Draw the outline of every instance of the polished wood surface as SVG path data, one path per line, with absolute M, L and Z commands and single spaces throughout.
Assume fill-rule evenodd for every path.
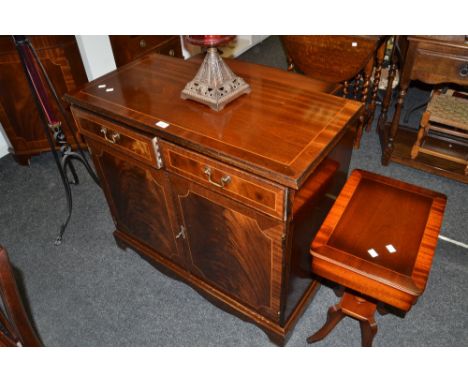
M 410 156 L 401 156 L 402 150 L 394 151 L 397 141 L 401 145 L 406 143 L 399 140 L 400 118 L 406 95 L 411 81 L 416 80 L 432 85 L 447 83 L 452 83 L 462 86 L 468 86 L 468 45 L 464 36 L 447 36 L 452 37 L 444 40 L 442 35 L 435 39 L 431 36 L 410 36 L 402 39 L 401 45 L 402 49 L 403 63 L 400 77 L 400 81 L 394 115 L 390 123 L 384 126 L 382 140 L 383 150 L 382 163 L 387 166 L 390 160 L 399 162 L 437 174 L 459 180 L 460 178 L 457 173 L 452 174 L 450 161 L 442 161 L 426 160 L 427 156 L 419 156 L 413 161 Z M 416 140 L 416 131 L 410 145 L 412 146 Z M 442 141 L 438 146 L 444 146 Z M 436 161 L 440 165 L 435 165 Z
M 256 64 L 254 68 L 245 65 L 241 63 L 241 65 L 245 71 L 250 67 L 253 72 L 251 75 L 262 81 L 268 81 L 274 78 L 275 82 L 279 85 L 285 86 L 287 89 L 297 87 L 302 88 L 303 76 L 296 74 L 288 77 L 278 76 L 278 69 L 270 66 Z M 307 86 L 317 92 L 333 94 L 337 94 L 342 88 L 340 84 L 333 82 L 326 81 L 309 77 Z M 204 56 L 203 54 L 196 54 L 186 61 L 197 63 L 199 68 L 202 62 L 203 62 Z M 231 60 L 227 58 L 223 58 L 223 60 L 228 60 L 229 66 L 232 64 L 236 65 L 237 60 Z
M 211 284 L 218 289 L 277 322 L 280 309 L 281 272 L 282 244 L 281 238 L 283 230 L 282 222 L 259 214 L 247 206 L 234 202 L 181 177 L 171 175 L 171 184 L 186 232 L 186 242 L 190 268 L 193 274 Z
M 312 83 L 303 79 L 295 88 L 283 89 L 276 77 L 285 78 L 282 70 L 275 70 L 277 76 L 266 79 L 256 75 L 262 67 L 237 61 L 228 61 L 231 69 L 247 81 L 252 87 L 251 94 L 239 98 L 224 113 L 218 113 L 194 102 L 180 99 L 180 90 L 195 74 L 198 68 L 194 63 L 157 55 L 144 56 L 135 63 L 92 82 L 69 99 L 73 104 L 97 110 L 103 115 L 134 126 L 150 134 L 156 134 L 190 148 L 203 151 L 208 155 L 230 163 L 264 177 L 296 189 L 301 185 L 323 157 L 324 149 L 336 139 L 353 120 L 361 106 L 359 103 L 316 92 Z M 168 128 L 160 128 L 155 125 L 161 120 L 169 124 Z M 104 83 L 112 92 L 98 87 Z
M 11 151 L 18 162 L 22 164 L 28 164 L 31 156 L 50 150 L 41 119 L 38 112 L 13 41 L 11 36 L 0 36 L 0 121 L 12 146 Z M 74 36 L 32 36 L 30 39 L 60 97 L 67 92 L 73 91 L 79 86 L 87 82 L 87 79 L 81 59 L 76 41 Z M 69 143 L 74 143 L 71 134 L 64 124 L 64 131 L 67 136 Z M 53 110 L 59 115 L 58 106 Z M 68 104 L 62 103 L 67 108 Z
M 115 61 L 118 68 L 148 53 L 158 53 L 181 58 L 183 57 L 181 45 L 180 36 L 172 35 L 109 35 Z
M 168 143 L 161 145 L 165 165 L 168 170 L 207 187 L 213 191 L 232 198 L 270 215 L 281 219 L 284 215 L 286 188 L 239 170 L 231 166 L 225 165 L 201 155 L 196 154 L 190 151 Z M 226 177 L 230 181 L 224 185 L 223 179 Z
M 157 160 L 153 145 L 153 140 L 147 136 L 134 131 L 130 131 L 97 116 L 77 109 L 74 114 L 79 117 L 74 120 L 79 126 L 81 134 L 101 143 L 110 143 L 116 149 L 120 151 L 124 154 L 147 162 L 151 165 L 157 166 Z
M 287 56 L 289 64 L 288 70 L 298 69 L 299 71 L 312 78 L 341 84 L 342 88 L 340 92 L 345 98 L 353 97 L 366 105 L 366 111 L 361 116 L 361 122 L 356 132 L 355 147 L 359 148 L 361 136 L 365 127 L 369 130 L 374 116 L 378 91 L 387 38 L 386 36 L 331 36 L 291 35 L 281 37 Z M 374 78 L 371 85 L 371 77 L 374 71 Z
M 318 92 L 324 83 L 275 69 L 238 61 L 230 61 L 228 66 L 251 83 L 252 93 L 235 101 L 219 113 L 200 104 L 180 99 L 180 92 L 199 67 L 197 59 L 187 61 L 156 55 L 148 55 L 90 84 L 67 98 L 72 104 L 73 115 L 88 144 L 116 225 L 115 238 L 121 247 L 131 247 L 151 261 L 161 270 L 186 282 L 215 304 L 258 325 L 278 344 L 284 344 L 295 324 L 316 292 L 318 284 L 311 276 L 308 251 L 311 235 L 316 232 L 346 179 L 352 148 L 352 130 L 358 120 L 361 107 L 359 103 Z M 147 156 L 143 146 L 125 143 L 123 137 L 130 137 L 144 145 L 151 142 L 154 156 Z M 106 128 L 107 138 L 100 133 L 102 127 Z M 102 91 L 101 84 L 114 91 Z M 121 135 L 113 140 L 112 131 Z
M 416 302 L 425 289 L 436 247 L 446 202 L 446 197 L 439 193 L 406 183 L 361 170 L 354 170 L 311 245 L 312 271 L 317 275 L 347 288 L 352 295 L 359 296 L 372 302 L 377 301 L 407 312 Z M 332 316 L 324 327 L 321 333 L 326 332 L 335 321 Z M 368 327 L 365 334 L 367 339 L 370 333 Z M 369 319 L 365 317 L 361 317 L 363 322 Z M 344 296 L 342 302 L 350 298 Z M 324 338 L 317 334 L 317 338 Z
M 291 204 L 291 214 L 290 237 L 292 241 L 291 246 L 290 265 L 287 277 L 289 281 L 288 294 L 286 305 L 286 314 L 294 310 L 295 306 L 301 298 L 309 282 L 311 273 L 311 265 L 309 252 L 311 240 L 317 233 L 322 223 L 347 179 L 354 138 L 354 132 L 350 129 L 341 141 L 319 165 L 300 190 L 295 193 Z
M 381 36 L 306 36 L 293 35 L 281 37 L 284 47 L 294 66 L 305 74 L 314 78 L 336 83 L 343 83 L 351 80 L 372 60 L 379 42 Z
M 0 347 L 5 346 L 43 346 L 31 324 L 24 307 L 7 253 L 4 248 L 0 245 L 0 296 L 4 311 L 0 308 Z

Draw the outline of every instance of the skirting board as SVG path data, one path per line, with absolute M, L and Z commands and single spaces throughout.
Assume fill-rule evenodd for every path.
M 8 148 L 9 150 L 9 147 L 7 139 L 5 136 L 2 125 L 0 123 L 0 158 L 5 156 L 9 153 Z
M 5 156 L 9 153 L 8 148 L 8 144 L 7 146 L 6 142 L 1 142 L 0 145 L 0 158 L 4 157 Z

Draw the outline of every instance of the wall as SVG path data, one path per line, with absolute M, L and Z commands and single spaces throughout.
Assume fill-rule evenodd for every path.
M 107 73 L 117 68 L 116 67 L 112 50 L 109 38 L 107 35 L 84 35 L 80 36 L 76 36 L 78 46 L 82 57 L 85 70 L 90 81 Z
M 8 151 L 9 145 L 7 142 L 7 138 L 1 123 L 0 124 L 0 158 L 8 154 Z

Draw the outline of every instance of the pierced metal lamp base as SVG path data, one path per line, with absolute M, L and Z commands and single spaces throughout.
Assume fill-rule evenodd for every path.
M 181 93 L 181 99 L 190 99 L 207 105 L 218 112 L 223 109 L 225 105 L 244 94 L 250 93 L 250 86 L 240 77 L 236 76 L 224 62 L 218 53 L 216 47 L 210 47 L 202 64 L 194 79 L 187 84 Z

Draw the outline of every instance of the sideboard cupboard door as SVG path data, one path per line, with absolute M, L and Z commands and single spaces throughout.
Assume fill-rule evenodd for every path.
M 187 256 L 191 273 L 227 295 L 227 301 L 231 298 L 270 318 L 275 322 L 279 322 L 282 257 L 282 236 L 284 227 L 282 222 L 258 212 L 251 208 L 216 193 L 191 181 L 174 174 L 169 174 L 179 218 L 186 231 L 185 239 Z
M 168 193 L 168 179 L 166 173 L 161 170 L 157 170 L 133 160 L 88 138 L 87 142 L 91 152 L 94 163 L 102 184 L 117 230 L 121 231 L 146 245 L 161 255 L 180 265 L 184 264 L 183 259 L 179 256 L 175 239 L 177 228 L 173 214 L 172 201 Z

